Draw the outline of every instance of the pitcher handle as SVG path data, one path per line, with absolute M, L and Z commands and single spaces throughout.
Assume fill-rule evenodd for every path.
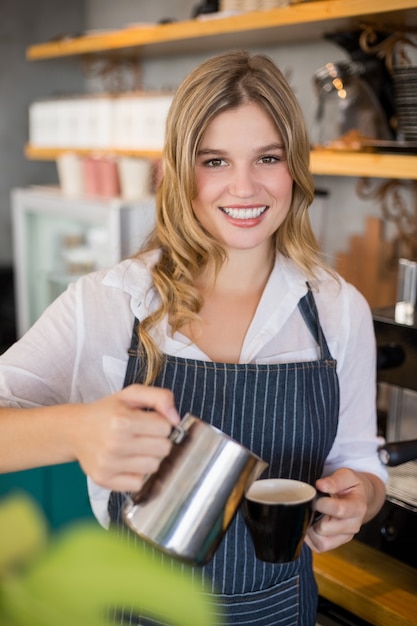
M 170 441 L 173 443 L 178 444 L 182 442 L 185 437 L 187 433 L 184 427 L 180 424 L 178 425 L 173 427 L 173 428 L 169 436 Z

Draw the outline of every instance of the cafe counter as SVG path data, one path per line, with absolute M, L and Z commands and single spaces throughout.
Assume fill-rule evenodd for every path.
M 354 540 L 334 550 L 320 554 L 314 554 L 314 571 L 321 596 L 375 626 L 417 626 L 417 570 L 357 540 Z

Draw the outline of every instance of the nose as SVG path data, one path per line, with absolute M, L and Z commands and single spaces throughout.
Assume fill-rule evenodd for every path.
M 240 166 L 234 166 L 231 179 L 229 186 L 230 192 L 237 197 L 246 198 L 253 196 L 256 190 L 257 184 L 255 174 L 249 166 L 242 165 Z

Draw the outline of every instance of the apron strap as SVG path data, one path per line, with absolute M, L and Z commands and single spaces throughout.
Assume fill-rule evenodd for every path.
M 320 323 L 319 316 L 316 304 L 310 284 L 307 281 L 308 293 L 299 301 L 298 306 L 300 312 L 311 334 L 319 346 L 322 360 L 330 361 L 334 360 L 331 354 L 324 334 Z
M 137 382 L 137 377 L 140 364 L 139 353 L 139 341 L 138 334 L 139 324 L 139 320 L 135 318 L 132 331 L 131 338 L 131 344 L 128 353 L 129 356 L 124 379 L 123 388 L 133 383 Z

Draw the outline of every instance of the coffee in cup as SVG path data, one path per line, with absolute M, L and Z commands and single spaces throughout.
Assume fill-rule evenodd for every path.
M 276 478 L 256 480 L 248 490 L 242 503 L 242 510 L 245 521 L 253 542 L 257 559 L 264 561 L 278 563 L 293 561 L 299 557 L 307 530 L 311 523 L 316 520 L 314 514 L 314 504 L 317 497 L 317 491 L 312 485 L 296 480 Z

